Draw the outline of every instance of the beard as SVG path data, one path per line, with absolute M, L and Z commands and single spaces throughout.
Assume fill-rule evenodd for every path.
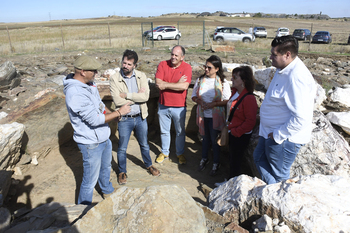
M 133 71 L 132 69 L 128 70 L 127 68 L 122 68 L 124 75 L 126 76 L 130 75 Z

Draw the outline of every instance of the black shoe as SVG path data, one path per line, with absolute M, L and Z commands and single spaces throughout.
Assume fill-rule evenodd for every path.
M 209 162 L 209 160 L 207 159 L 201 159 L 198 169 L 198 171 L 202 171 L 206 168 L 205 167 Z
M 214 162 L 213 167 L 210 173 L 211 176 L 215 176 L 216 175 L 218 170 L 220 166 L 220 164 L 219 163 L 215 163 Z

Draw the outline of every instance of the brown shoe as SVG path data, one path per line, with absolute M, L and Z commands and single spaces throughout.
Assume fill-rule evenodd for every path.
M 126 173 L 122 172 L 120 173 L 119 173 L 118 177 L 118 181 L 119 185 L 123 185 L 127 183 L 127 177 Z
M 151 166 L 147 168 L 148 172 L 154 176 L 159 176 L 160 175 L 160 171 L 152 165 Z

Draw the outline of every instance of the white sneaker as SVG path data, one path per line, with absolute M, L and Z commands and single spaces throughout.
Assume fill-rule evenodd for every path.
M 225 181 L 216 183 L 214 185 L 217 187 L 222 185 L 228 182 L 226 178 Z

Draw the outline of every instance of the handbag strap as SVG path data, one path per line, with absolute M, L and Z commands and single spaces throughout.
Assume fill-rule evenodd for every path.
M 233 115 L 235 111 L 244 98 L 248 95 L 252 95 L 252 93 L 245 93 L 247 94 L 243 95 L 241 99 L 239 99 L 230 112 L 229 119 L 228 117 L 228 122 L 231 122 Z

